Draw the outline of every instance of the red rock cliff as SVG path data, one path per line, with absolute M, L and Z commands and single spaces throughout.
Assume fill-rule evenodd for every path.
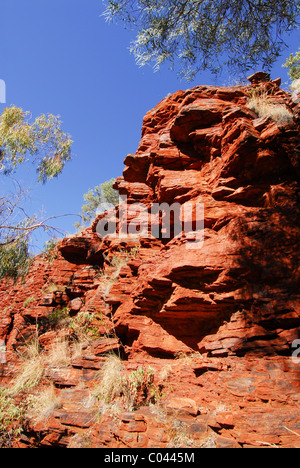
M 73 318 L 90 317 L 89 333 L 81 352 L 65 367 L 46 367 L 43 378 L 54 382 L 61 405 L 48 419 L 38 423 L 31 421 L 18 442 L 21 446 L 70 446 L 119 447 L 215 446 L 220 447 L 275 446 L 294 447 L 300 444 L 299 397 L 300 362 L 291 355 L 299 337 L 300 312 L 300 280 L 299 257 L 300 226 L 299 183 L 300 170 L 299 105 L 297 100 L 279 87 L 279 81 L 255 75 L 247 87 L 224 88 L 209 86 L 200 86 L 168 96 L 144 117 L 141 143 L 136 153 L 126 157 L 123 177 L 117 178 L 116 187 L 128 203 L 125 226 L 121 204 L 114 213 L 99 216 L 91 228 L 60 243 L 54 259 L 36 257 L 24 284 L 1 283 L 0 337 L 6 344 L 8 362 L 2 365 L 2 385 L 6 384 L 19 366 L 18 350 L 38 330 L 40 346 L 46 351 L 59 333 L 72 337 L 74 330 L 62 325 L 53 325 L 49 317 L 65 308 Z M 106 360 L 107 352 L 118 352 L 122 359 L 122 372 L 128 377 L 142 369 L 153 369 L 153 380 L 149 388 L 159 393 L 159 404 L 148 406 L 152 398 L 146 384 L 138 388 L 140 399 L 130 413 L 124 405 L 117 417 L 102 409 L 95 419 L 95 406 L 85 404 Z M 203 221 L 191 215 L 189 222 L 204 221 L 204 241 L 201 248 L 187 248 L 188 236 L 179 234 L 172 216 L 170 233 L 164 236 L 162 218 L 154 218 L 160 237 L 151 235 L 148 219 L 153 204 L 177 203 L 183 208 L 191 203 L 204 206 Z M 279 124 L 267 115 L 260 117 L 247 107 L 247 101 L 255 92 L 291 115 L 286 122 Z M 96 232 L 103 217 L 116 220 L 117 234 L 100 239 Z M 147 229 L 135 237 L 127 235 L 127 227 L 135 222 L 137 202 L 145 208 L 139 218 Z M 152 407 L 159 406 L 161 414 Z

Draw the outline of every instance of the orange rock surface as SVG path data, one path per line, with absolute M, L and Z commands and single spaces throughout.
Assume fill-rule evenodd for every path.
M 0 387 L 12 381 L 20 364 L 19 351 L 37 330 L 41 348 L 47 351 L 60 333 L 71 338 L 76 331 L 48 319 L 65 308 L 74 320 L 90 316 L 89 337 L 79 354 L 65 367 L 47 367 L 43 378 L 54 383 L 61 406 L 39 422 L 30 421 L 15 446 L 96 447 L 119 447 L 142 448 L 177 446 L 200 447 L 300 446 L 300 412 L 299 407 L 300 359 L 293 359 L 293 347 L 300 336 L 300 273 L 299 262 L 300 228 L 299 181 L 300 171 L 300 106 L 290 94 L 279 88 L 280 82 L 250 78 L 253 85 L 231 88 L 200 86 L 168 96 L 144 117 L 142 136 L 137 152 L 126 157 L 123 177 L 118 178 L 115 187 L 127 200 L 129 208 L 124 222 L 121 203 L 115 213 L 100 215 L 90 228 L 60 243 L 54 259 L 36 257 L 24 282 L 3 281 L 0 285 L 0 339 L 6 343 L 6 363 L 1 364 Z M 111 407 L 101 409 L 88 403 L 108 355 L 113 352 L 122 356 L 122 375 L 128 378 L 141 370 L 154 374 L 150 386 L 138 386 L 139 403 L 129 410 L 120 395 L 117 415 Z M 203 204 L 204 241 L 201 248 L 187 248 L 188 238 L 184 235 L 175 235 L 175 221 L 171 219 L 170 232 L 164 235 L 161 216 L 150 218 L 161 234 L 158 239 L 150 233 L 149 214 L 154 203 L 177 203 L 184 208 L 188 203 Z M 253 89 L 291 112 L 292 118 L 286 123 L 278 124 L 268 116 L 261 117 L 246 106 Z M 99 220 L 115 218 L 118 235 L 99 238 L 97 228 Z M 140 235 L 136 219 L 137 202 L 144 207 L 139 219 L 144 228 Z M 126 231 L 134 225 L 137 234 L 134 238 Z M 193 213 L 189 221 L 194 224 L 200 215 Z

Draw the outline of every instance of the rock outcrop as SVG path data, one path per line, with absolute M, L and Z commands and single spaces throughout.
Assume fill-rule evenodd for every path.
M 272 81 L 265 73 L 251 76 L 250 86 L 229 88 L 200 86 L 168 96 L 144 117 L 141 141 L 136 153 L 126 157 L 123 177 L 118 178 L 115 186 L 123 200 L 118 207 L 98 217 L 90 228 L 61 242 L 51 259 L 40 256 L 35 259 L 24 283 L 3 281 L 0 286 L 0 338 L 6 345 L 6 362 L 1 365 L 0 385 L 7 385 L 20 366 L 19 351 L 34 334 L 43 350 L 49 349 L 57 337 L 63 334 L 71 341 L 78 332 L 78 325 L 87 330 L 87 337 L 80 353 L 65 366 L 46 366 L 43 379 L 54 383 L 61 406 L 39 422 L 29 419 L 21 437 L 15 441 L 16 446 L 107 447 L 134 447 L 201 446 L 234 447 L 262 446 L 295 447 L 300 445 L 300 417 L 299 405 L 300 361 L 294 352 L 299 338 L 300 312 L 300 274 L 299 261 L 300 227 L 299 180 L 300 174 L 300 106 L 297 99 L 281 89 L 279 80 Z M 150 384 L 136 387 L 140 400 L 128 410 L 121 391 L 119 412 L 91 404 L 93 390 L 109 353 L 117 353 L 121 358 L 121 374 L 127 379 L 135 373 L 154 373 Z M 280 124 L 269 115 L 260 116 L 246 105 L 253 93 L 291 115 Z M 152 210 L 153 206 L 167 207 L 177 203 L 181 212 L 178 219 L 172 211 L 167 217 Z M 78 324 L 75 329 L 53 320 L 64 311 Z M 104 226 L 111 221 L 116 230 L 99 238 L 99 223 Z M 182 225 L 182 213 L 187 214 Z

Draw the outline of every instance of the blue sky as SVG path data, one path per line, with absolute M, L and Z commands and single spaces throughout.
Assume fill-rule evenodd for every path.
M 89 189 L 111 178 L 122 175 L 124 158 L 129 153 L 134 153 L 139 143 L 143 116 L 169 93 L 201 84 L 232 84 L 234 77 L 222 76 L 217 81 L 208 74 L 198 75 L 193 82 L 182 81 L 166 66 L 155 74 L 151 67 L 138 68 L 128 49 L 130 41 L 135 37 L 132 31 L 124 30 L 122 25 L 107 24 L 101 14 L 104 10 L 102 0 L 1 0 L 0 13 L 0 78 L 6 82 L 6 104 L 0 104 L 0 111 L 13 104 L 31 112 L 34 117 L 42 113 L 60 114 L 63 125 L 63 129 L 72 135 L 74 159 L 65 167 L 62 175 L 43 186 L 37 184 L 33 166 L 24 167 L 16 176 L 23 185 L 31 189 L 27 205 L 28 212 L 34 213 L 43 209 L 46 216 L 80 212 L 83 194 Z M 299 33 L 294 33 L 288 40 L 289 47 L 272 71 L 272 78 L 281 76 L 284 83 L 288 81 L 286 70 L 280 66 L 287 55 L 299 48 Z M 75 232 L 73 225 L 77 217 L 58 218 L 53 224 L 67 232 Z M 41 247 L 46 238 L 41 232 L 35 239 L 35 246 Z M 2 189 L 7 190 L 7 184 L 3 182 Z

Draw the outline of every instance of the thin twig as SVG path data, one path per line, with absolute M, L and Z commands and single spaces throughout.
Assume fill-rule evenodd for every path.
M 286 430 L 294 434 L 299 437 L 300 437 L 300 434 L 299 434 L 285 426 L 283 426 Z

